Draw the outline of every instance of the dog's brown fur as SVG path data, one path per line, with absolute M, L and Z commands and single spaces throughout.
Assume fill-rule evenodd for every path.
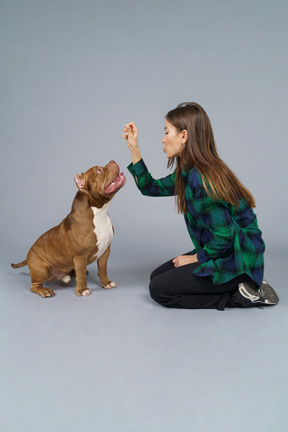
M 43 286 L 43 282 L 58 279 L 68 283 L 70 279 L 70 274 L 75 268 L 76 278 L 76 295 L 81 296 L 86 296 L 91 294 L 86 281 L 86 267 L 97 259 L 98 273 L 102 287 L 108 289 L 117 285 L 110 281 L 107 275 L 107 263 L 110 252 L 110 244 L 101 256 L 96 257 L 101 245 L 97 244 L 97 237 L 95 232 L 93 208 L 100 209 L 108 203 L 125 183 L 126 179 L 122 173 L 119 176 L 119 166 L 112 160 L 105 167 L 95 166 L 82 175 L 75 175 L 75 181 L 79 190 L 74 199 L 71 211 L 65 219 L 57 226 L 44 233 L 33 245 L 29 251 L 25 260 L 17 264 L 11 264 L 13 268 L 19 268 L 28 264 L 31 277 L 31 291 L 45 297 L 54 297 L 54 292 L 50 289 Z

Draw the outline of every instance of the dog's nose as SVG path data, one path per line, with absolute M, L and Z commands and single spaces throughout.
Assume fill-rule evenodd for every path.
M 111 164 L 115 163 L 116 162 L 112 160 L 108 163 Z

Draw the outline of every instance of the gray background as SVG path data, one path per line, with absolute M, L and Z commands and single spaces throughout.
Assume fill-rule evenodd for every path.
M 287 298 L 284 272 L 287 254 L 286 212 L 287 208 L 287 32 L 288 6 L 286 1 L 150 1 L 1 0 L 1 28 L 1 284 L 1 363 L 2 431 L 45 431 L 191 431 L 285 431 L 288 419 L 285 400 L 287 394 Z M 211 120 L 219 153 L 256 198 L 256 211 L 266 245 L 266 276 L 282 298 L 279 306 L 268 310 L 198 311 L 167 310 L 150 301 L 147 288 L 150 271 L 171 257 L 193 249 L 182 217 L 176 213 L 173 198 L 157 199 L 141 197 L 126 167 L 130 162 L 129 152 L 121 135 L 124 124 L 132 120 L 138 125 L 141 152 L 152 174 L 157 178 L 168 174 L 162 144 L 164 117 L 168 110 L 185 101 L 196 101 L 205 108 Z M 127 177 L 126 185 L 113 200 L 109 212 L 116 230 L 109 264 L 111 277 L 119 286 L 109 293 L 100 289 L 95 266 L 89 268 L 88 283 L 93 295 L 84 299 L 75 297 L 74 282 L 65 288 L 59 283 L 52 284 L 57 297 L 45 300 L 29 292 L 29 270 L 12 270 L 9 263 L 23 260 L 31 244 L 47 229 L 57 224 L 68 214 L 75 193 L 74 174 L 83 172 L 95 165 L 104 165 L 111 159 L 116 160 Z

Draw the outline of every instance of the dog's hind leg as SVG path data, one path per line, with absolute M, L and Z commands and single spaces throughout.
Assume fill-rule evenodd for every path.
M 41 297 L 45 298 L 49 297 L 53 297 L 55 295 L 54 291 L 48 288 L 44 287 L 42 283 L 40 282 L 32 282 L 30 290 L 35 293 L 40 295 Z
M 49 279 L 50 273 L 50 269 L 49 265 L 45 262 L 43 260 L 39 255 L 32 250 L 31 249 L 27 257 L 28 265 L 30 271 L 31 281 L 31 291 L 38 294 L 43 298 L 55 296 L 54 292 L 50 289 L 43 286 L 43 283 Z

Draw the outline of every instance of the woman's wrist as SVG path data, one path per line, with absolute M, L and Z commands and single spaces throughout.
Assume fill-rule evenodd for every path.
M 135 148 L 131 149 L 130 150 L 131 156 L 133 164 L 135 164 L 141 160 L 142 158 L 140 151 L 138 147 Z

